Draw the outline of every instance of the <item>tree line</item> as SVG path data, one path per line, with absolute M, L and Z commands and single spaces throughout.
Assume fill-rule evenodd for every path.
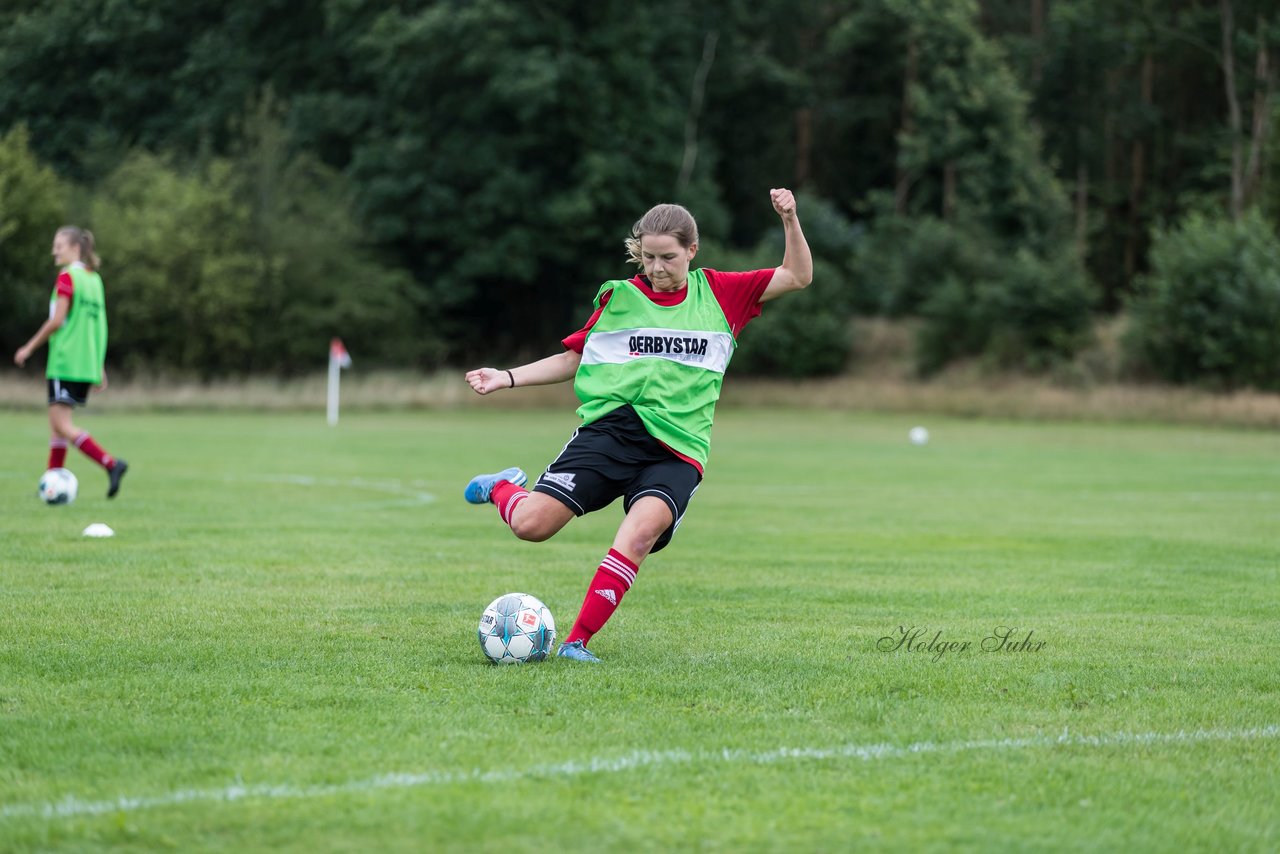
M 627 274 L 621 243 L 634 219 L 659 200 L 685 203 L 700 220 L 703 264 L 726 269 L 777 264 L 782 248 L 767 189 L 796 188 L 817 264 L 817 286 L 769 311 L 773 319 L 745 336 L 739 369 L 801 376 L 843 369 L 859 314 L 919 318 L 916 361 L 923 373 L 975 356 L 1002 366 L 1042 370 L 1080 351 L 1098 314 L 1123 314 L 1135 369 L 1176 381 L 1280 387 L 1280 136 L 1275 131 L 1280 14 L 1271 0 L 711 0 L 657 0 L 642 7 L 609 0 L 190 0 L 10 0 L 0 8 L 0 343 L 12 350 L 35 328 L 47 305 L 48 243 L 56 226 L 72 220 L 95 230 L 110 294 L 113 362 L 127 369 L 206 375 L 307 370 L 334 333 L 369 362 L 420 367 L 545 353 L 586 318 L 598 282 Z

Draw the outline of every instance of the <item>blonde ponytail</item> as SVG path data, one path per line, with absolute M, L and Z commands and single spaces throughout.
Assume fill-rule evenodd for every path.
M 95 251 L 95 240 L 91 231 L 74 226 L 64 226 L 58 230 L 57 234 L 64 234 L 80 248 L 80 261 L 88 268 L 95 271 L 99 269 L 101 262 Z

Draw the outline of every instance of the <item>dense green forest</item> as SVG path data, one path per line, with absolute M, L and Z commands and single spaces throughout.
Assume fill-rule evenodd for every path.
M 632 222 L 654 202 L 680 201 L 698 215 L 703 265 L 729 270 L 776 265 L 782 237 L 767 197 L 770 187 L 793 187 L 818 266 L 814 287 L 777 305 L 746 337 L 737 370 L 790 375 L 833 373 L 845 367 L 858 316 L 918 317 L 917 367 L 927 374 L 961 358 L 1032 371 L 1069 359 L 1086 344 L 1099 316 L 1123 315 L 1134 372 L 1175 381 L 1280 389 L 1280 86 L 1280 12 L 1274 0 L 782 0 L 624 3 L 608 0 L 187 0 L 5 0 L 0 5 L 0 344 L 10 353 L 34 331 L 47 309 L 52 233 L 68 221 L 95 231 L 111 304 L 112 365 L 201 377 L 313 369 L 331 335 L 342 335 L 361 363 L 422 367 L 545 355 L 584 320 L 599 282 L 627 274 L 622 243 Z

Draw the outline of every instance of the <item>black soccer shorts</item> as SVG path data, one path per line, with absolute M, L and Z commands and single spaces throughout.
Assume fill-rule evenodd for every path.
M 626 513 L 637 499 L 652 495 L 664 500 L 672 512 L 673 522 L 657 541 L 650 553 L 659 551 L 670 542 L 703 476 L 695 466 L 677 457 L 649 433 L 633 408 L 627 404 L 576 430 L 562 451 L 537 481 L 534 490 L 554 497 L 579 516 L 604 508 L 620 496 L 624 498 L 623 508 Z
M 88 382 L 77 382 L 51 378 L 47 380 L 48 405 L 59 404 L 73 407 L 87 405 L 90 389 L 92 384 Z

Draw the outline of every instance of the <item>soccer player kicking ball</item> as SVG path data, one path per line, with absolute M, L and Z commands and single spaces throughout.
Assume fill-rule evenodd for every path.
M 795 199 L 788 189 L 773 189 L 769 196 L 785 232 L 785 250 L 781 267 L 738 273 L 689 268 L 698 250 L 697 222 L 680 205 L 664 204 L 652 208 L 634 226 L 626 245 L 630 260 L 644 271 L 631 279 L 607 281 L 599 289 L 592 314 L 583 328 L 563 340 L 564 352 L 512 369 L 481 368 L 466 373 L 466 381 L 481 395 L 505 389 L 573 380 L 583 423 L 529 492 L 525 472 L 516 467 L 473 478 L 464 491 L 468 503 L 494 503 L 503 522 L 521 539 L 538 542 L 552 537 L 573 518 L 603 508 L 621 495 L 625 515 L 611 547 L 596 571 L 576 620 L 557 656 L 583 662 L 600 661 L 586 646 L 603 627 L 634 582 L 642 561 L 670 542 L 702 478 L 709 450 L 714 411 L 726 370 L 743 327 L 761 312 L 761 304 L 810 284 L 813 262 L 797 216 Z
M 48 468 L 63 468 L 69 442 L 105 469 L 109 479 L 107 498 L 114 498 L 129 465 L 122 459 L 115 458 L 100 447 L 88 433 L 75 427 L 72 421 L 73 406 L 86 406 L 91 385 L 105 385 L 104 363 L 107 345 L 107 322 L 104 292 L 92 232 L 68 225 L 56 231 L 52 248 L 53 261 L 61 268 L 51 299 L 49 317 L 28 342 L 16 351 L 14 361 L 21 368 L 39 346 L 48 341 L 49 349 L 47 364 L 48 414 L 51 431 Z

